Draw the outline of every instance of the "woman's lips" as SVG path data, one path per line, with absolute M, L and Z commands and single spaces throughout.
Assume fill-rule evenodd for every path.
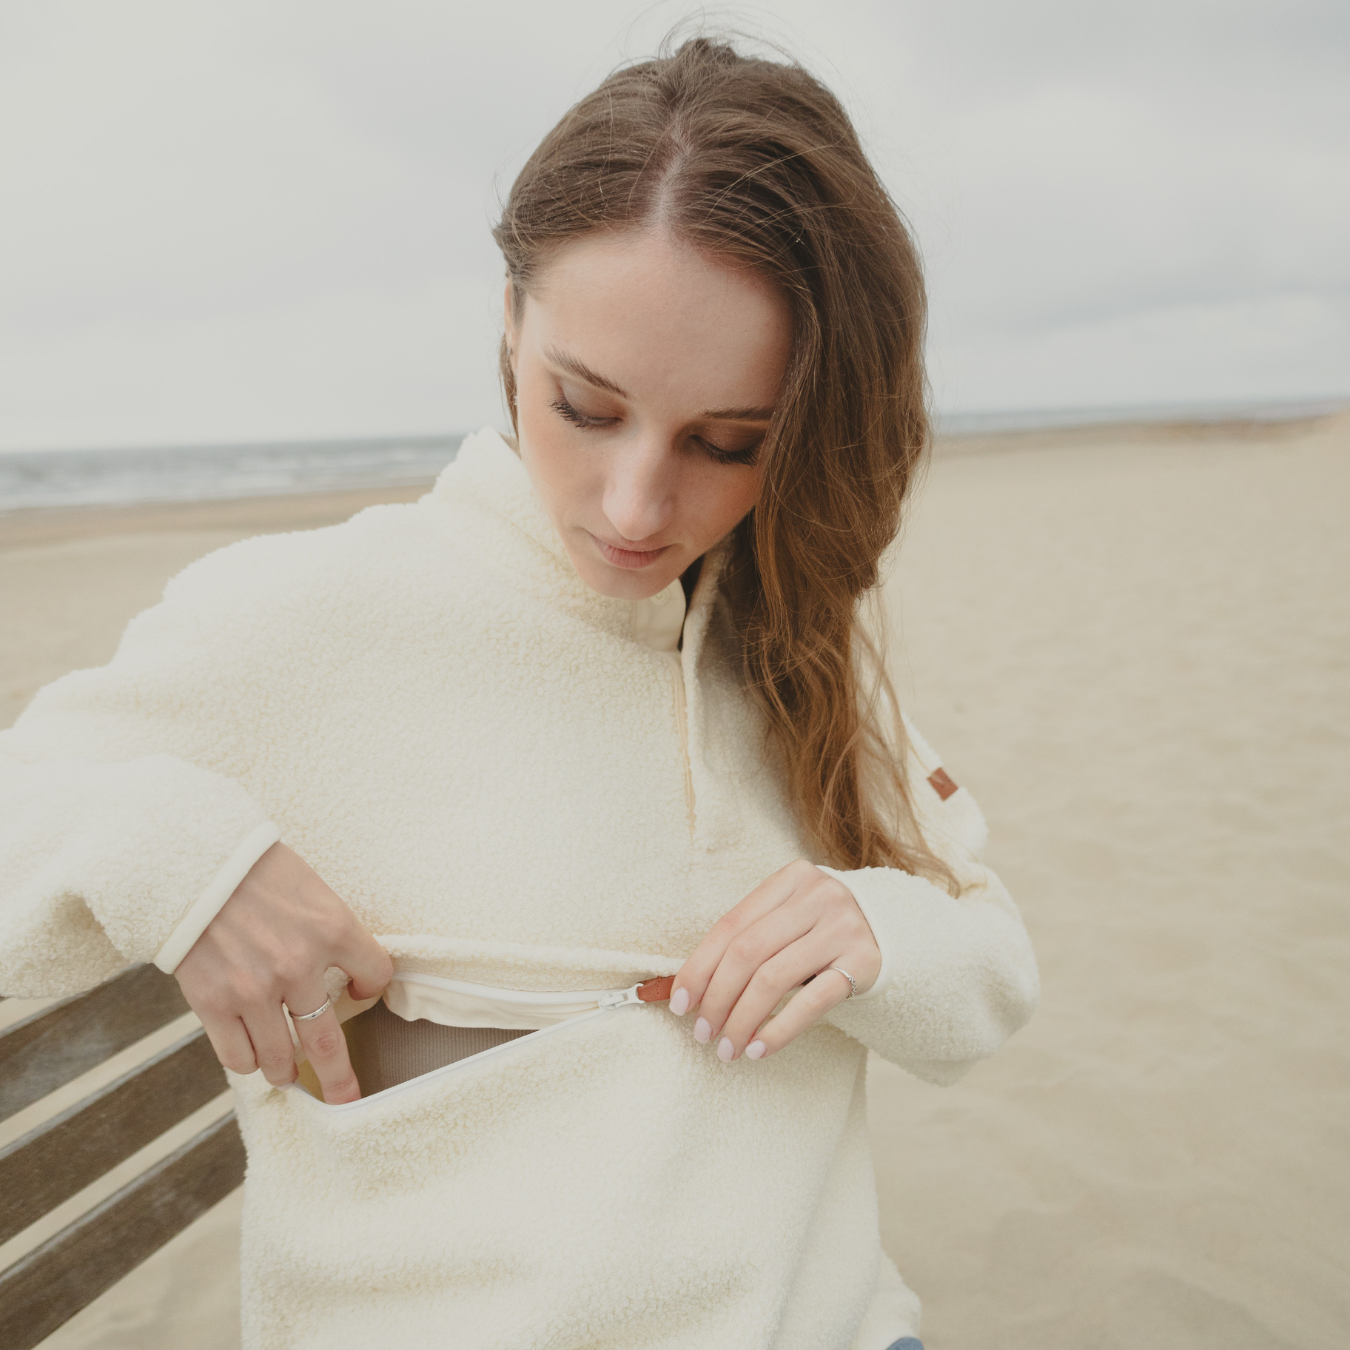
M 617 547 L 592 534 L 591 537 L 606 560 L 615 566 L 627 569 L 640 569 L 651 565 L 672 546 L 668 545 L 652 550 L 633 550 Z

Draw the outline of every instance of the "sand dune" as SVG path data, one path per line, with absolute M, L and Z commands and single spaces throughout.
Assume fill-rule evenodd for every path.
M 874 1061 L 870 1091 L 885 1243 L 925 1301 L 928 1350 L 1341 1348 L 1350 1336 L 1350 1046 L 1350 896 L 1350 532 L 1350 415 L 1274 427 L 1117 427 L 952 441 L 940 448 L 889 589 L 909 706 L 955 778 L 977 792 L 993 827 L 992 859 L 1021 903 L 1043 964 L 1044 1003 L 1033 1024 L 954 1089 L 929 1089 Z M 235 536 L 337 518 L 353 504 L 294 500 L 249 505 L 0 520 L 0 721 L 63 669 L 107 660 L 122 625 L 188 559 Z M 49 1346 L 226 1347 L 237 1342 L 231 1199 L 45 1343 Z

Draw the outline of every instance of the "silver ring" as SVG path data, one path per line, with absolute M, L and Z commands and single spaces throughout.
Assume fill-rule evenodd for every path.
M 317 1009 L 306 1014 L 298 1015 L 291 1013 L 291 1018 L 294 1023 L 307 1022 L 317 1018 L 330 1009 L 331 1005 L 331 998 L 326 998 L 323 1004 Z
M 846 971 L 837 965 L 833 965 L 827 968 L 843 975 L 848 981 L 850 985 L 850 992 L 847 998 L 852 998 L 857 992 L 857 987 L 854 978 Z

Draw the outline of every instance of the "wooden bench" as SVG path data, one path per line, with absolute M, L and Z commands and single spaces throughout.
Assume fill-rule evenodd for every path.
M 0 1348 L 30 1350 L 242 1183 L 246 1159 L 234 1115 L 231 1111 L 0 1273 Z M 6 1242 L 218 1096 L 228 1085 L 203 1031 L 198 1028 L 0 1150 L 0 1243 Z M 0 1122 L 7 1119 L 188 1012 L 176 982 L 150 965 L 131 968 L 99 987 L 53 1005 L 0 1032 Z

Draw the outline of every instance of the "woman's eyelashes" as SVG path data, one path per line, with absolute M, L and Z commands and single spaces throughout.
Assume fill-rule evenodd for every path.
M 702 446 L 711 457 L 719 463 L 752 467 L 756 460 L 759 448 L 759 443 L 743 449 L 725 449 L 712 443 L 701 437 L 693 438 Z
M 561 393 L 549 404 L 557 413 L 566 420 L 581 428 L 586 429 L 610 425 L 619 420 L 614 417 L 602 417 L 586 414 L 575 408 Z
M 585 413 L 578 409 L 560 393 L 548 405 L 565 420 L 584 430 L 612 426 L 620 420 L 617 416 L 602 416 Z M 759 449 L 759 441 L 748 447 L 737 449 L 724 448 L 701 436 L 694 436 L 690 438 L 718 463 L 748 466 L 754 465 Z

